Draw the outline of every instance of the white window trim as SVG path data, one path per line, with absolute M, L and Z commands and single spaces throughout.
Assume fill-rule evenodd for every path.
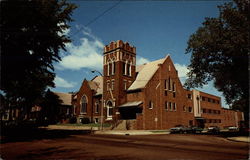
M 108 106 L 106 103 L 107 111 L 107 120 L 112 120 L 113 118 L 112 119 L 113 115 L 109 115 L 109 112 L 110 108 L 114 108 L 113 105 L 112 101 L 111 104 L 112 102 L 112 106 Z M 107 104 L 109 102 L 108 100 Z

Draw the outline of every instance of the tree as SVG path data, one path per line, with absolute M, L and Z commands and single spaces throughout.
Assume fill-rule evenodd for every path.
M 1 33 L 1 89 L 1 93 L 6 99 L 10 105 L 19 103 L 17 106 L 22 108 L 25 112 L 29 111 L 32 106 L 42 100 L 39 100 L 44 97 L 47 87 L 54 87 L 53 81 L 55 76 L 54 72 L 53 62 L 57 62 L 60 61 L 59 50 L 65 50 L 65 43 L 70 42 L 70 38 L 64 34 L 64 31 L 69 28 L 68 22 L 72 21 L 71 17 L 70 17 L 73 11 L 76 7 L 75 5 L 64 0 L 7 0 L 5 1 L 1 1 L 1 23 L 0 27 Z
M 249 5 L 250 5 L 248 0 L 236 0 L 233 2 L 218 6 L 220 13 L 218 18 L 206 18 L 202 25 L 195 33 L 190 36 L 186 53 L 191 53 L 191 63 L 188 67 L 189 71 L 187 80 L 185 84 L 187 88 L 201 87 L 213 79 L 214 85 L 219 91 L 223 92 L 227 103 L 230 104 L 235 108 L 236 104 L 242 103 L 240 108 L 239 106 L 235 109 L 240 109 L 245 112 L 245 116 L 248 120 L 249 107 L 249 85 L 248 68 L 250 48 L 249 32 L 250 24 L 249 20 L 250 18 Z
M 49 90 L 48 90 L 45 95 L 44 101 L 42 101 L 40 105 L 41 105 L 42 109 L 41 108 L 41 112 L 40 116 L 42 117 L 39 117 L 41 121 L 45 120 L 46 119 L 50 124 L 54 124 L 57 123 L 60 117 L 59 118 L 60 107 L 62 103 L 62 100 L 60 100 L 59 96 L 58 96 Z

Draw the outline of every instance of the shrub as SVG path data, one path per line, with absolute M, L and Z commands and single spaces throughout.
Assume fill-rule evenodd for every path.
M 84 118 L 83 117 L 81 121 L 82 123 L 83 124 L 89 124 L 90 123 L 90 119 L 85 117 Z
M 77 122 L 77 118 L 76 117 L 72 117 L 69 119 L 69 123 L 72 124 L 76 123 Z

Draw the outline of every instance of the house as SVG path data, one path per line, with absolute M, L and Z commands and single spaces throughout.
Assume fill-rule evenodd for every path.
M 61 123 L 68 123 L 70 118 L 73 116 L 74 109 L 72 105 L 72 94 L 70 93 L 54 92 L 53 93 L 58 96 L 59 100 L 61 101 L 60 106 L 57 107 L 59 107 L 59 111 L 57 116 L 59 116 L 59 119 Z
M 221 107 L 221 98 L 213 95 L 196 90 L 191 91 L 184 89 L 178 76 L 178 72 L 175 67 L 171 59 L 170 55 L 166 55 L 164 58 L 138 66 L 136 66 L 136 48 L 129 44 L 119 40 L 109 44 L 104 47 L 103 60 L 103 76 L 98 76 L 89 81 L 85 79 L 82 84 L 78 92 L 74 94 L 72 103 L 74 106 L 75 114 L 79 122 L 86 118 L 93 122 L 100 122 L 103 114 L 103 121 L 112 123 L 125 120 L 130 120 L 133 129 L 167 129 L 180 124 L 187 126 L 195 125 L 200 127 L 217 126 L 222 128 L 226 126 L 238 126 L 239 122 L 243 120 L 243 113 L 238 111 L 226 110 Z

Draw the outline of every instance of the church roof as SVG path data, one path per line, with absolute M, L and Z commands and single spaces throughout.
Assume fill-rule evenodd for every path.
M 145 87 L 146 85 L 150 80 L 159 68 L 159 64 L 163 64 L 164 62 L 168 57 L 168 54 L 165 58 L 154 61 L 148 63 L 137 67 L 136 69 L 138 73 L 138 74 L 135 80 L 132 84 L 128 89 L 128 91 L 140 89 Z
M 88 81 L 88 83 L 91 89 L 96 91 L 96 95 L 101 95 L 102 94 L 103 86 L 103 77 L 101 76 L 97 76 L 90 81 Z
M 59 97 L 60 100 L 62 100 L 62 103 L 60 104 L 65 105 L 72 105 L 71 102 L 72 94 L 68 93 L 56 92 L 52 92 L 55 94 Z

